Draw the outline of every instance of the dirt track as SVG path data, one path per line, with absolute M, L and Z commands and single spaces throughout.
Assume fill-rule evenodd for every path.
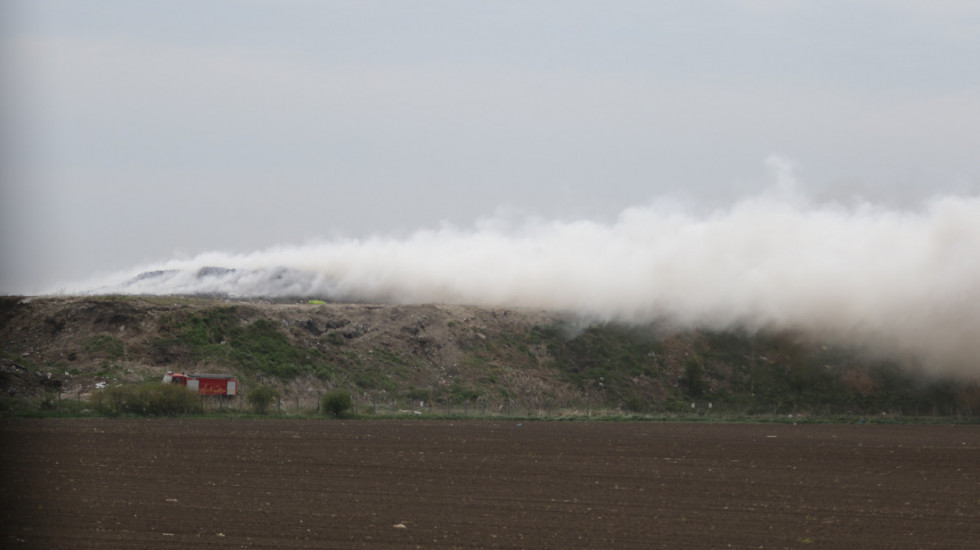
M 980 426 L 715 425 L 638 423 L 315 421 L 187 420 L 8 420 L 0 423 L 2 471 L 0 545 L 10 548 L 149 548 L 153 547 L 304 548 L 787 548 L 975 548 L 980 536 Z

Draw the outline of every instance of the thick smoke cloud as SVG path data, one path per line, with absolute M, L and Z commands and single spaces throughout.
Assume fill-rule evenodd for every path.
M 795 191 L 792 172 L 780 159 L 770 159 L 779 181 L 771 190 L 715 211 L 700 212 L 669 200 L 624 210 L 614 222 L 487 219 L 469 231 L 446 227 L 397 238 L 344 239 L 236 255 L 214 252 L 118 275 L 94 292 L 137 294 L 218 293 L 236 296 L 303 296 L 334 300 L 400 303 L 461 303 L 488 306 L 518 306 L 576 311 L 598 319 L 634 321 L 664 320 L 679 328 L 797 330 L 820 341 L 859 346 L 893 357 L 908 358 L 944 374 L 979 374 L 980 363 L 980 197 L 949 196 L 936 198 L 915 209 L 896 209 L 868 203 L 813 204 Z

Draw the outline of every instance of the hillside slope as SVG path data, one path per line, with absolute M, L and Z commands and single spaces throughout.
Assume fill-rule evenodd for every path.
M 286 398 L 313 400 L 327 388 L 347 388 L 362 402 L 396 405 L 423 403 L 501 410 L 555 411 L 602 407 L 634 412 L 682 412 L 692 407 L 750 414 L 814 413 L 829 414 L 881 412 L 910 415 L 972 415 L 980 406 L 977 382 L 927 379 L 889 363 L 864 358 L 853 351 L 806 343 L 792 334 L 749 335 L 699 332 L 671 333 L 654 326 L 590 324 L 569 314 L 536 310 L 494 309 L 454 305 L 393 305 L 250 301 L 179 297 L 105 297 L 8 297 L 0 299 L 0 390 L 7 399 L 38 398 L 56 392 L 81 399 L 99 385 L 158 381 L 167 370 L 237 374 L 247 388 L 261 383 L 276 386 Z

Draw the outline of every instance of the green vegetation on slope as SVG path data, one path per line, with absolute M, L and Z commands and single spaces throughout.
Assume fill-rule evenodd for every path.
M 568 339 L 562 339 L 562 326 L 535 331 L 548 346 L 555 367 L 568 379 L 583 387 L 600 388 L 607 401 L 618 401 L 626 410 L 678 412 L 691 404 L 748 414 L 772 414 L 797 413 L 833 414 L 885 412 L 914 416 L 927 415 L 941 416 L 975 414 L 980 406 L 980 390 L 976 384 L 928 377 L 886 361 L 862 358 L 856 353 L 825 346 L 807 345 L 785 334 L 748 336 L 735 333 L 701 332 L 685 336 L 691 340 L 681 345 L 652 337 L 653 331 L 633 327 L 611 324 L 593 326 Z M 667 353 L 672 344 L 678 349 L 673 357 Z
M 260 318 L 250 322 L 242 307 L 232 306 L 216 308 L 196 313 L 174 312 L 161 320 L 161 336 L 150 343 L 155 360 L 160 363 L 178 363 L 192 361 L 209 361 L 240 369 L 250 374 L 258 374 L 283 379 L 290 379 L 302 374 L 312 374 L 323 380 L 330 379 L 331 369 L 323 354 L 314 349 L 305 349 L 292 344 L 271 320 Z
M 639 327 L 615 324 L 592 325 L 571 338 L 565 336 L 571 329 L 561 323 L 548 327 L 536 327 L 532 334 L 534 340 L 546 345 L 553 364 L 561 373 L 563 378 L 581 388 L 589 386 L 620 388 L 628 384 L 630 379 L 640 376 L 655 377 L 661 376 L 656 356 L 663 351 L 663 343 L 654 337 L 651 331 Z
M 180 300 L 173 303 L 116 297 L 56 300 L 0 300 L 0 333 L 6 346 L 0 352 L 0 385 L 5 394 L 0 409 L 13 409 L 19 399 L 36 398 L 41 407 L 62 406 L 63 395 L 74 395 L 75 406 L 97 386 L 158 382 L 162 370 L 212 371 L 237 373 L 246 389 L 265 384 L 277 388 L 286 407 L 316 409 L 323 392 L 338 389 L 350 392 L 354 400 L 387 411 L 418 409 L 420 402 L 449 414 L 451 408 L 490 411 L 500 414 L 587 414 L 599 408 L 624 414 L 686 414 L 705 412 L 734 415 L 867 415 L 975 417 L 980 411 L 979 381 L 930 378 L 912 368 L 838 347 L 812 344 L 793 334 L 693 331 L 673 334 L 656 327 L 603 322 L 586 326 L 560 317 L 466 307 L 288 304 Z

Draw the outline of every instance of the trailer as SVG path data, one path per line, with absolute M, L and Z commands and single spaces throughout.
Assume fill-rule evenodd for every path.
M 208 396 L 212 396 L 233 397 L 237 395 L 238 382 L 236 377 L 232 375 L 189 373 L 176 373 L 171 371 L 166 373 L 163 378 L 163 384 L 173 384 L 186 386 L 201 395 Z

